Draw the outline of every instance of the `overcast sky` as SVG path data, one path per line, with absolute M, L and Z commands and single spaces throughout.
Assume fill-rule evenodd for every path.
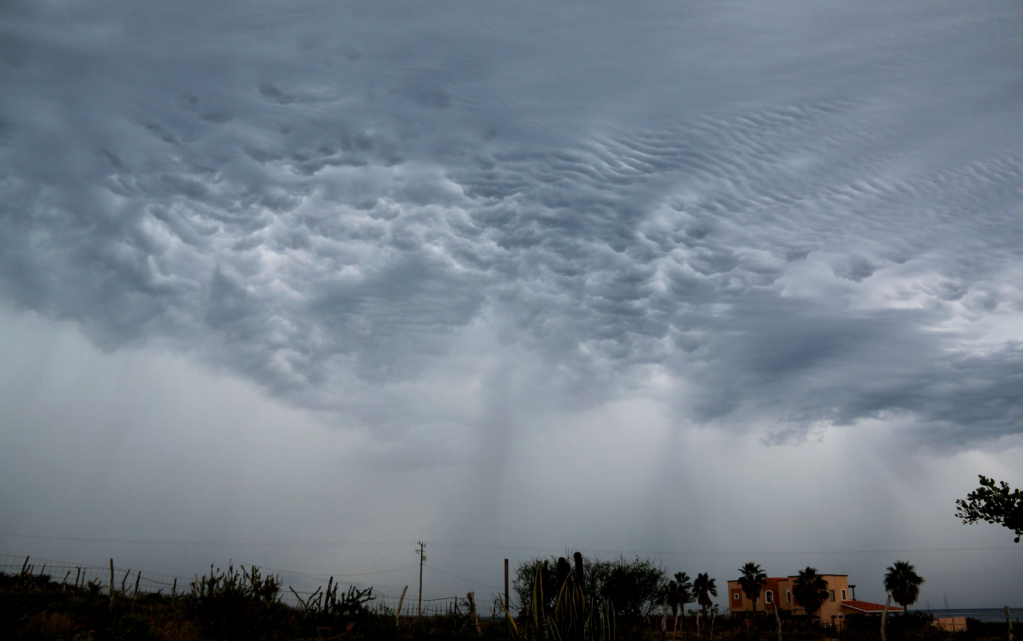
M 6 0 L 0 11 L 0 553 L 82 562 L 106 561 L 183 575 L 232 559 L 308 574 L 339 575 L 390 594 L 417 580 L 415 540 L 427 540 L 426 596 L 490 592 L 502 583 L 501 561 L 566 551 L 653 556 L 671 572 L 711 572 L 721 588 L 747 560 L 783 576 L 807 566 L 849 575 L 859 597 L 883 602 L 883 568 L 905 558 L 925 577 L 920 606 L 1023 606 L 1023 548 L 1004 527 L 959 524 L 954 505 L 985 474 L 1023 486 L 1023 10 L 1019 2 L 751 0 L 615 2 L 111 2 Z M 287 582 L 306 585 L 318 578 L 288 573 Z

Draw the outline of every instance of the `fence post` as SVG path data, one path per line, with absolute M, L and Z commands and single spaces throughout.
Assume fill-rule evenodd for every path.
M 141 570 L 139 570 L 137 574 L 137 576 L 134 588 L 133 598 L 137 599 L 138 592 L 139 590 L 139 586 L 141 575 Z
M 26 558 L 21 569 L 20 575 L 23 576 L 25 575 L 28 564 L 30 557 L 31 556 L 26 556 Z
M 1010 610 L 1009 606 L 1004 606 L 1005 615 L 1008 631 L 1008 641 L 1013 641 L 1012 626 L 1012 622 L 1010 614 Z
M 467 599 L 469 603 L 470 612 L 475 624 L 476 635 L 481 637 L 481 631 L 480 624 L 475 602 L 474 593 L 471 591 L 467 593 Z
M 405 585 L 401 594 L 395 616 L 396 618 L 396 628 L 398 625 L 403 603 L 408 587 L 408 585 Z
M 886 641 L 886 621 L 887 615 L 890 605 L 892 598 L 891 594 L 889 594 L 882 614 L 881 623 L 881 641 Z
M 173 580 L 172 591 L 172 596 L 171 594 L 172 601 L 176 596 L 176 587 L 177 579 L 176 576 Z
M 110 578 L 109 595 L 110 607 L 113 608 L 114 598 L 115 581 L 114 574 L 114 565 L 113 560 L 114 559 L 110 558 Z
M 667 624 L 667 611 L 668 613 L 667 597 L 665 596 L 662 603 L 661 631 L 660 638 L 662 641 L 666 638 Z

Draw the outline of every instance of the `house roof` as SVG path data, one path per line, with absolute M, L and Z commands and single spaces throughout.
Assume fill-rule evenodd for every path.
M 879 604 L 856 600 L 841 601 L 842 607 L 848 608 L 859 612 L 870 613 L 879 613 L 883 611 L 885 607 L 884 604 Z M 890 612 L 899 612 L 904 611 L 902 607 L 892 605 L 888 608 Z

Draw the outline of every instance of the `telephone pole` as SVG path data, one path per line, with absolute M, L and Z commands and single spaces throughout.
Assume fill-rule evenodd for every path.
M 425 563 L 426 559 L 424 552 L 425 548 L 425 543 L 421 541 L 418 541 L 419 549 L 415 551 L 420 557 L 419 580 L 418 606 L 417 609 L 417 618 L 421 617 L 422 589 L 422 576 L 423 564 Z

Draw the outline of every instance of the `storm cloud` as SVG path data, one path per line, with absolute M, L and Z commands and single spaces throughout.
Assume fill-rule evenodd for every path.
M 879 425 L 894 425 L 904 447 L 949 456 L 1023 434 L 1023 16 L 1017 3 L 717 1 L 629 3 L 295 3 L 5 2 L 0 8 L 0 297 L 6 309 L 72 325 L 103 353 L 146 349 L 192 359 L 213 371 L 251 383 L 276 402 L 389 444 L 368 457 L 384 468 L 473 459 L 508 475 L 537 430 L 559 440 L 582 417 L 628 399 L 657 399 L 666 431 L 683 440 L 694 430 L 756 437 L 761 446 L 809 444 L 823 431 L 878 433 Z M 428 457 L 403 455 L 408 442 Z

